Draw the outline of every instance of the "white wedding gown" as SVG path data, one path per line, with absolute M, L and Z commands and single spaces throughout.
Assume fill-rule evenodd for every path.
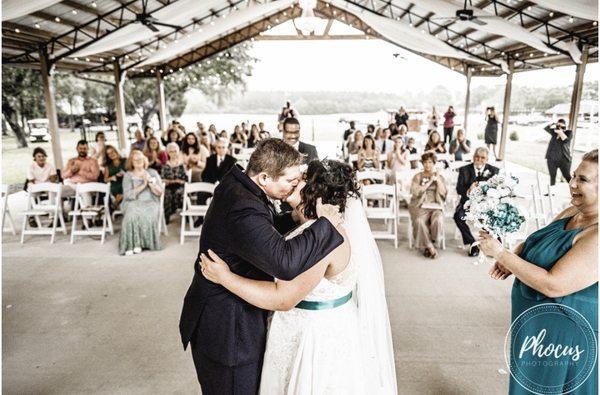
M 372 239 L 371 231 L 365 236 L 364 222 L 357 227 L 356 221 L 345 224 L 352 250 L 350 262 L 342 272 L 329 279 L 323 278 L 313 290 L 305 297 L 304 301 L 332 301 L 343 297 L 353 291 L 353 298 L 341 306 L 319 310 L 310 310 L 297 308 L 284 312 L 274 312 L 268 333 L 260 387 L 260 395 L 333 395 L 370 394 L 397 394 L 391 337 L 383 288 L 383 278 L 376 280 L 377 289 L 367 289 L 369 295 L 363 295 L 357 285 L 360 276 L 377 277 L 371 273 L 365 273 L 364 262 L 358 262 L 356 258 L 365 259 L 365 255 L 354 250 L 357 236 L 361 234 L 368 239 Z M 290 234 L 288 238 L 296 236 L 313 222 L 309 221 Z M 381 264 L 377 249 L 379 261 L 367 262 L 374 266 L 379 263 L 379 268 L 370 272 L 379 273 Z M 353 205 L 356 211 L 360 203 L 356 200 Z M 357 299 L 364 309 L 359 312 Z M 374 320 L 381 321 L 375 325 L 369 321 Z M 361 205 L 359 214 L 364 214 Z M 376 309 L 370 304 L 376 303 Z

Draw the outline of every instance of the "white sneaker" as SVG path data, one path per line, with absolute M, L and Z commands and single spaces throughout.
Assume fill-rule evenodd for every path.
M 126 257 L 127 256 L 130 256 L 134 254 L 135 253 L 131 250 L 129 250 L 125 252 Z
M 140 247 L 136 247 L 133 249 L 133 253 L 136 254 L 138 254 L 142 252 L 142 249 Z

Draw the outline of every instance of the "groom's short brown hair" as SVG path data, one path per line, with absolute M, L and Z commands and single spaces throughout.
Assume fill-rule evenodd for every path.
M 286 143 L 282 140 L 275 138 L 269 138 L 259 142 L 249 160 L 246 171 L 249 176 L 253 176 L 263 172 L 267 173 L 270 177 L 276 180 L 284 173 L 285 169 L 294 166 L 301 164 L 301 154 L 294 148 Z

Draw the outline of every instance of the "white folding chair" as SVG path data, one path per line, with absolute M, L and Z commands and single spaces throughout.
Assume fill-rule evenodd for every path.
M 1 221 L 1 229 L 3 234 L 5 230 L 5 223 L 7 217 L 8 219 L 9 231 L 14 235 L 16 235 L 16 229 L 14 221 L 8 205 L 9 186 L 6 184 L 2 184 L 1 195 L 1 208 L 2 212 Z
M 21 237 L 21 244 L 23 244 L 25 235 L 51 235 L 50 242 L 53 245 L 55 237 L 58 223 L 60 223 L 59 231 L 60 229 L 66 236 L 67 232 L 63 216 L 61 195 L 62 191 L 62 185 L 55 183 L 43 183 L 39 184 L 28 184 L 27 209 L 21 213 L 23 217 Z M 30 217 L 35 218 L 37 228 L 29 228 L 28 226 Z M 49 224 L 43 224 L 41 218 L 46 216 L 50 219 Z M 42 193 L 47 194 L 49 199 L 42 201 L 40 197 Z
M 546 225 L 547 221 L 547 217 L 544 209 L 543 198 L 542 194 L 538 190 L 538 189 L 535 185 L 531 185 L 531 200 L 530 204 L 532 204 L 533 212 L 530 211 L 529 218 L 535 220 L 536 226 L 536 230 Z
M 398 201 L 396 193 L 396 187 L 392 185 L 378 184 L 373 184 L 369 185 L 364 185 L 362 189 L 362 196 L 363 204 L 367 218 L 374 220 L 384 220 L 387 225 L 387 231 L 374 231 L 372 232 L 375 239 L 390 239 L 394 240 L 394 247 L 398 248 Z M 385 198 L 381 200 L 380 207 L 368 207 L 367 203 L 368 199 L 381 199 L 381 195 Z
M 192 204 L 192 194 L 201 193 L 208 193 L 212 195 L 214 194 L 215 184 L 200 182 L 195 183 L 186 183 L 184 187 L 183 202 L 183 207 L 180 214 L 182 217 L 180 235 L 180 244 L 184 244 L 185 236 L 200 236 L 202 226 L 194 227 L 194 219 L 198 217 L 204 217 L 208 209 L 210 203 L 210 199 L 203 205 L 196 205 Z M 189 222 L 189 228 L 186 230 L 186 222 Z
M 189 183 L 193 182 L 192 181 L 192 169 L 188 169 L 187 171 L 186 169 L 187 181 Z
M 377 170 L 363 170 L 365 171 L 360 171 L 356 173 L 357 180 L 360 182 L 366 179 L 371 180 L 379 181 L 384 184 L 386 179 L 386 175 L 385 171 Z
M 239 143 L 233 143 L 230 145 L 231 153 L 234 156 L 239 153 L 245 148 L 243 144 Z
M 75 205 L 74 210 L 68 214 L 73 217 L 72 221 L 71 244 L 73 244 L 76 236 L 101 236 L 101 244 L 104 244 L 106 233 L 113 234 L 112 222 L 109 209 L 110 185 L 104 183 L 90 182 L 92 183 L 76 184 Z M 102 201 L 97 204 L 89 204 L 85 195 L 90 195 L 93 194 L 104 194 Z M 94 221 L 100 218 L 102 219 L 102 227 L 90 226 L 88 221 Z M 81 217 L 84 227 L 82 230 L 77 229 L 78 217 Z
M 158 232 L 160 236 L 161 232 L 166 236 L 168 236 L 168 230 L 164 213 L 164 198 L 165 194 L 163 189 L 163 192 L 160 198 L 160 208 L 158 226 Z
M 255 150 L 255 148 L 242 148 L 240 152 L 240 154 L 247 155 L 251 155 Z
M 387 167 L 387 163 L 388 155 L 385 153 L 381 153 L 379 156 L 380 164 L 380 168 L 383 169 Z

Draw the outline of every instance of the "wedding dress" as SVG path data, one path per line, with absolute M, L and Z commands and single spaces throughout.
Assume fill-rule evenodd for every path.
M 365 216 L 363 207 L 358 199 L 352 199 L 347 206 L 344 224 L 352 251 L 349 263 L 343 271 L 329 279 L 323 278 L 298 306 L 290 311 L 274 313 L 268 333 L 260 387 L 260 395 L 277 395 L 382 394 L 397 394 L 391 334 L 383 285 L 383 274 L 380 257 Z M 309 221 L 290 234 L 288 238 L 298 235 L 313 222 Z

